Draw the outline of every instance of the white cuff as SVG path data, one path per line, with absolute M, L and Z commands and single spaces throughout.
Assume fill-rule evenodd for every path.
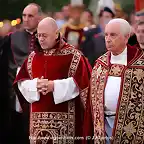
M 32 80 L 27 80 L 19 82 L 18 83 L 18 87 L 20 91 L 26 100 L 30 103 L 32 103 L 40 100 L 40 95 L 37 91 L 37 78 L 36 78 Z
M 75 83 L 72 77 L 69 78 L 60 80 L 54 80 L 54 88 L 53 95 L 55 104 L 57 104 L 73 99 L 79 95 L 79 89 Z

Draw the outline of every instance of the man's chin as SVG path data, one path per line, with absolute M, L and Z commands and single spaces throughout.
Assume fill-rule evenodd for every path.
M 42 46 L 40 47 L 44 50 L 48 49 L 49 48 L 45 47 Z
M 107 47 L 107 51 L 111 51 L 113 49 L 111 47 Z
M 24 29 L 29 30 L 31 29 L 27 26 L 23 26 Z
M 48 46 L 42 46 L 40 47 L 44 50 L 49 49 Z

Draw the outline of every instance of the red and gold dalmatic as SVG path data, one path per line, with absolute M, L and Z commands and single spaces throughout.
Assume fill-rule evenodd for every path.
M 112 74 L 121 75 L 122 80 L 121 83 L 120 95 L 119 96 L 116 114 L 111 141 L 112 144 L 144 144 L 144 53 L 137 48 L 128 46 L 127 51 L 128 55 L 127 56 L 128 65 L 123 67 L 120 65 L 110 65 L 110 52 L 108 52 L 102 56 L 97 60 L 92 72 L 90 92 L 87 103 L 87 110 L 85 115 L 84 130 L 84 136 L 93 136 L 92 140 L 96 144 L 105 144 L 105 140 L 106 136 L 105 132 L 104 113 L 104 92 L 107 81 L 108 76 Z M 115 69 L 117 71 L 111 71 Z M 86 144 L 89 141 L 85 141 Z
M 68 44 L 60 40 L 56 46 L 52 49 L 46 52 L 40 52 L 38 53 L 32 52 L 22 67 L 16 79 L 15 83 L 22 80 L 38 78 L 42 76 L 47 79 L 50 80 L 65 79 L 69 77 L 73 77 L 76 83 L 80 90 L 80 95 L 76 98 L 72 100 L 65 102 L 56 105 L 54 102 L 52 93 L 48 93 L 47 95 L 40 95 L 40 100 L 31 104 L 30 119 L 30 139 L 32 144 L 43 144 L 41 143 L 50 144 L 71 144 L 80 143 L 79 141 L 75 141 L 75 137 L 82 136 L 83 115 L 85 108 L 85 103 L 87 96 L 89 80 L 89 76 L 91 69 L 87 61 L 81 53 L 77 50 Z M 26 103 L 23 97 L 24 96 L 19 95 L 19 100 L 24 111 Z

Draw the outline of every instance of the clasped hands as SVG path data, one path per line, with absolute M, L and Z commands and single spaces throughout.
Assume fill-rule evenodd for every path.
M 45 95 L 50 92 L 53 92 L 54 88 L 54 82 L 52 81 L 47 80 L 49 79 L 44 79 L 43 75 L 42 77 L 37 80 L 37 90 L 38 92 L 43 94 L 44 95 Z

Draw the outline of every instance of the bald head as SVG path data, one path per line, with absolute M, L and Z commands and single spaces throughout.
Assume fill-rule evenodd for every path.
M 58 29 L 58 27 L 55 20 L 54 19 L 50 17 L 47 17 L 43 19 L 43 21 L 42 19 L 38 25 L 37 31 L 38 33 L 38 39 L 40 44 L 43 50 L 44 49 L 48 49 L 52 48 L 55 44 L 59 34 Z
M 52 31 L 53 32 L 58 30 L 58 27 L 55 20 L 54 19 L 50 17 L 47 17 L 43 19 L 43 21 L 42 19 L 38 25 L 38 29 L 42 27 L 45 27 L 45 31 L 50 31 L 48 32 Z

